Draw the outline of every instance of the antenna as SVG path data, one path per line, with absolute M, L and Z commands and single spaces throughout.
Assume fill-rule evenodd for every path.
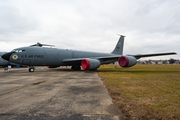
M 42 44 L 38 42 L 36 43 L 38 44 L 30 45 L 31 46 L 35 46 L 40 47 L 45 46 L 56 47 L 53 45 Z

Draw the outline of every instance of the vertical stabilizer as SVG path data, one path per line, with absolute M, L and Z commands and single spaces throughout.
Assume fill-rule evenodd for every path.
M 115 48 L 112 53 L 113 54 L 115 54 L 122 55 L 123 53 L 124 39 L 125 36 L 121 35 L 120 36 L 119 40 Z

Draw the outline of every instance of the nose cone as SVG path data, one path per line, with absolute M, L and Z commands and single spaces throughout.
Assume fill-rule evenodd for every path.
M 11 52 L 7 53 L 1 56 L 2 58 L 8 61 L 9 61 L 10 57 L 14 52 Z

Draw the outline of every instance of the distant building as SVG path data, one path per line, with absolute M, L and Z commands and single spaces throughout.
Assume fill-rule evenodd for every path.
M 162 65 L 171 64 L 180 65 L 180 60 L 175 60 L 173 59 L 174 60 L 173 63 L 171 58 L 170 60 L 139 60 L 138 59 L 137 64 L 145 64 L 149 65 L 147 64 L 156 65 L 157 64 L 158 65 Z

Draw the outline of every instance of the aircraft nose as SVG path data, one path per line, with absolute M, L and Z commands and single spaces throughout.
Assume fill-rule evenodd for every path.
M 2 58 L 8 61 L 9 61 L 10 57 L 14 52 L 8 52 L 10 53 L 6 53 L 1 56 Z

